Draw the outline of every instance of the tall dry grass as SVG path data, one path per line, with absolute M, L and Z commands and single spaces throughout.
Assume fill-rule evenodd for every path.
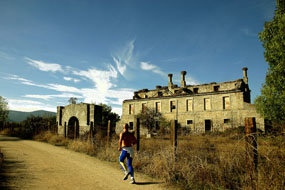
M 167 183 L 173 185 L 181 189 L 251 189 L 252 185 L 246 167 L 247 162 L 244 135 L 237 130 L 232 131 L 226 131 L 226 133 L 220 133 L 205 135 L 182 137 L 178 139 L 176 162 L 174 158 L 170 140 L 160 137 L 149 139 L 141 138 L 141 150 L 135 154 L 133 165 L 136 172 L 141 172 L 153 177 L 162 179 Z M 257 185 L 259 189 L 284 189 L 285 179 L 285 137 L 281 136 L 258 136 L 258 176 Z M 118 136 L 113 136 L 107 149 L 105 136 L 100 135 L 96 135 L 92 146 L 87 139 L 75 140 L 76 141 L 64 139 L 62 136 L 57 136 L 47 132 L 39 135 L 34 138 L 56 145 L 62 145 L 79 152 L 83 152 L 103 160 L 114 162 L 118 162 L 119 152 L 117 151 L 118 143 Z

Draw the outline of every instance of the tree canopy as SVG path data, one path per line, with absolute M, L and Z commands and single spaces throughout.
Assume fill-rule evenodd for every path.
M 170 122 L 165 119 L 160 112 L 157 112 L 153 109 L 151 109 L 147 107 L 145 107 L 145 109 L 140 112 L 136 117 L 139 118 L 142 125 L 142 127 L 147 128 L 148 132 L 157 132 L 161 134 L 163 134 L 168 133 L 168 132 L 170 128 Z
M 102 103 L 98 105 L 102 106 L 102 126 L 107 126 L 108 124 L 108 120 L 112 121 L 111 122 L 111 126 L 114 127 L 116 123 L 116 122 L 120 120 L 120 116 L 116 113 L 112 112 L 112 107 L 108 105 L 104 104 L 102 104 Z
M 277 8 L 275 12 L 274 18 L 269 22 L 265 22 L 264 26 L 264 30 L 259 34 L 259 38 L 262 43 L 265 50 L 264 55 L 265 59 L 269 66 L 266 75 L 265 82 L 262 87 L 261 91 L 261 95 L 255 99 L 255 103 L 258 111 L 262 116 L 270 120 L 274 123 L 278 125 L 285 126 L 285 11 L 284 0 L 277 0 Z
M 75 97 L 69 97 L 71 98 L 67 101 L 71 104 L 76 104 L 77 98 Z
M 1 95 L 0 97 L 0 122 L 4 122 L 8 119 L 8 115 L 9 111 L 8 108 L 8 104 L 6 100 Z

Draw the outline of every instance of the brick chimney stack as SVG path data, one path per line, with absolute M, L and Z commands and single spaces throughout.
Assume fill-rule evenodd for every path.
M 185 76 L 187 72 L 185 71 L 181 71 L 181 87 L 184 87 L 182 88 L 186 87 L 186 85 Z
M 168 83 L 168 87 L 171 89 L 173 84 L 172 81 L 172 77 L 173 75 L 172 74 L 168 74 L 168 79 L 169 79 Z
M 248 85 L 248 81 L 247 72 L 248 68 L 247 67 L 243 67 L 245 68 L 242 68 L 243 72 L 243 79 L 246 85 L 247 83 Z

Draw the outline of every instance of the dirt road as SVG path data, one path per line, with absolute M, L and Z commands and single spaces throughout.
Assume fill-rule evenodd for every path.
M 58 147 L 48 144 L 34 141 L 22 140 L 18 138 L 2 136 L 0 134 L 0 147 L 5 157 L 5 161 L 0 176 L 0 189 L 73 189 L 121 189 L 126 190 L 130 189 L 134 190 L 139 189 L 163 189 L 162 184 L 157 181 L 153 181 L 139 174 L 135 173 L 135 178 L 138 184 L 129 184 L 129 181 L 122 181 L 123 174 L 118 164 L 117 167 L 110 163 L 102 161 L 84 154 L 71 151 L 62 147 Z

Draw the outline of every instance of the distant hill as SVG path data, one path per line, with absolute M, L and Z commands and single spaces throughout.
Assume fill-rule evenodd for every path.
M 56 116 L 56 113 L 55 112 L 51 112 L 43 110 L 41 110 L 30 112 L 25 112 L 19 111 L 9 110 L 8 119 L 8 121 L 13 122 L 20 122 L 24 120 L 28 117 L 33 115 L 34 116 L 45 116 L 47 117 Z

